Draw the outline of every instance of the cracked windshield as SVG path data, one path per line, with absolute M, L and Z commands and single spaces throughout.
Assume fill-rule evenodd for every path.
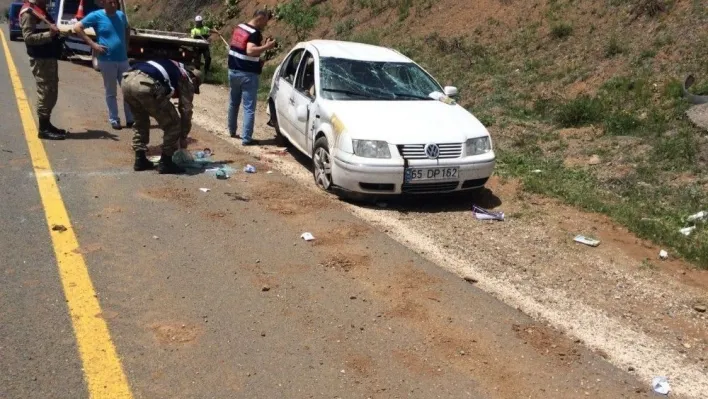
M 352 60 L 339 58 L 323 57 L 320 63 L 320 72 L 322 84 L 322 90 L 324 98 L 332 100 L 433 100 L 430 96 L 434 92 L 441 92 L 440 86 L 420 68 L 414 63 L 380 62 Z

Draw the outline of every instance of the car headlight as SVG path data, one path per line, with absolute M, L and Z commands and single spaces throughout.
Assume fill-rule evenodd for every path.
M 466 155 L 470 156 L 483 154 L 487 153 L 491 151 L 491 142 L 489 137 L 481 137 L 479 138 L 475 138 L 467 140 L 466 145 Z
M 388 143 L 384 141 L 364 140 L 352 140 L 354 154 L 361 157 L 368 158 L 392 158 L 389 150 Z

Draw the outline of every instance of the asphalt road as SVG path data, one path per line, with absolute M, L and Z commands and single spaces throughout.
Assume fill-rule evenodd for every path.
M 239 172 L 224 182 L 208 175 L 162 176 L 151 172 L 133 173 L 130 145 L 131 132 L 109 130 L 100 76 L 87 66 L 60 62 L 60 96 L 54 123 L 71 131 L 68 141 L 43 143 L 52 171 L 40 170 L 33 164 L 23 126 L 5 54 L 0 54 L 0 300 L 0 398 L 61 398 L 110 397 L 112 387 L 86 383 L 102 375 L 118 373 L 97 370 L 94 364 L 107 354 L 98 345 L 104 337 L 113 344 L 132 398 L 461 398 L 578 397 L 611 398 L 648 396 L 648 383 L 610 365 L 600 355 L 505 305 L 456 276 L 438 268 L 346 212 L 335 199 L 325 200 L 277 173 L 266 173 L 269 166 L 240 152 L 236 148 L 194 127 L 190 149 L 212 148 L 217 159 L 240 170 L 247 162 L 256 165 L 259 172 L 251 176 Z M 84 264 L 94 291 L 86 289 L 100 303 L 100 312 L 91 316 L 108 326 L 108 333 L 79 331 L 86 317 L 72 292 L 85 289 L 66 280 L 81 269 L 67 271 L 62 259 Z M 72 227 L 67 232 L 52 231 L 47 221 L 60 205 L 40 199 L 43 184 L 37 173 L 57 185 Z M 30 103 L 34 107 L 34 84 L 22 42 L 8 45 Z M 61 252 L 63 234 L 75 234 L 79 246 L 70 254 Z M 318 239 L 308 243 L 299 238 L 306 230 Z M 154 129 L 154 145 L 162 134 Z

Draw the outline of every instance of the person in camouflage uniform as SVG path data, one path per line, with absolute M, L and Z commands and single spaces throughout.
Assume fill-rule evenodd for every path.
M 38 137 L 43 139 L 56 140 L 62 140 L 66 138 L 66 131 L 58 128 L 51 124 L 51 114 L 57 102 L 58 96 L 58 60 L 61 56 L 63 49 L 63 40 L 51 16 L 46 13 L 46 0 L 29 0 L 24 3 L 20 12 L 20 19 L 23 36 L 37 88 L 37 103 L 36 110 L 38 118 Z
M 172 161 L 173 154 L 180 148 L 186 148 L 188 135 L 191 129 L 193 95 L 199 93 L 201 78 L 199 71 L 185 68 L 183 64 L 168 60 L 153 60 L 134 64 L 131 70 L 123 75 L 122 87 L 124 98 L 133 111 L 135 123 L 132 147 L 135 152 L 134 171 L 141 171 L 153 169 L 153 164 L 147 159 L 146 155 L 150 132 L 150 117 L 155 118 L 164 133 L 163 138 L 162 153 L 158 168 L 159 174 L 176 174 L 185 172 Z M 169 99 L 178 98 L 177 111 Z

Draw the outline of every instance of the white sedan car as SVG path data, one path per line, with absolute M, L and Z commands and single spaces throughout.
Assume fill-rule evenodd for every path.
M 392 49 L 351 42 L 316 40 L 297 44 L 276 70 L 272 80 L 268 109 L 271 125 L 297 149 L 312 159 L 315 181 L 324 190 L 338 189 L 356 193 L 377 195 L 411 193 L 442 193 L 483 187 L 493 172 L 495 161 L 490 135 L 482 123 L 452 99 L 458 94 L 455 87 L 443 87 L 411 59 Z

